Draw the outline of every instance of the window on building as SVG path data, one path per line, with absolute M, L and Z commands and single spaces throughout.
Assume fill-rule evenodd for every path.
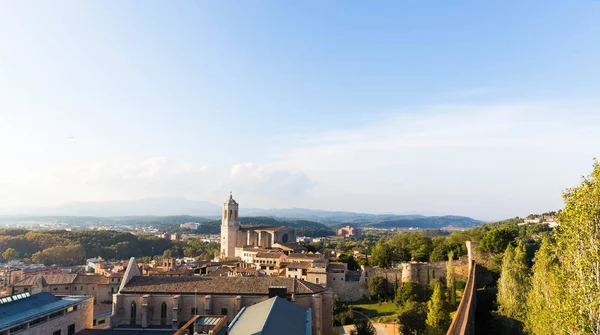
M 28 292 L 30 290 L 28 288 L 24 288 L 24 292 Z
M 319 284 L 319 278 L 317 278 L 319 277 L 315 278 L 316 284 Z
M 190 314 L 192 315 L 196 315 L 196 308 L 191 308 Z
M 54 287 L 53 290 L 56 291 L 57 291 L 57 287 Z
M 45 317 L 40 317 L 42 318 L 38 318 L 30 322 L 29 325 L 30 328 L 41 323 L 45 321 Z
M 131 303 L 130 312 L 130 324 L 133 325 L 136 323 L 136 320 L 137 306 L 135 302 L 133 302 Z
M 61 335 L 61 330 L 57 330 L 53 332 L 52 335 Z
M 65 290 L 68 290 L 69 288 L 70 287 L 65 287 Z
M 221 311 L 221 315 L 227 315 L 228 313 L 228 309 L 226 308 L 222 308 Z
M 111 293 L 114 293 L 114 287 L 111 287 Z
M 15 327 L 11 328 L 9 333 L 11 334 L 19 332 L 23 330 L 24 330 L 25 326 L 25 324 L 20 324 L 22 325 L 19 325 Z
M 161 324 L 166 324 L 167 310 L 167 306 L 166 302 L 162 302 L 161 307 Z
M 68 326 L 68 328 L 67 335 L 74 335 L 75 333 L 75 324 L 72 324 Z
M 14 289 L 13 291 L 14 293 L 18 293 L 20 291 L 18 289 Z
M 98 321 L 98 324 L 103 324 L 107 321 L 104 319 L 102 319 Z
M 96 326 L 97 325 L 97 321 L 95 318 L 93 321 L 93 326 Z
M 49 315 L 49 319 L 53 319 L 61 315 L 62 315 L 62 311 L 58 311 L 60 312 L 56 312 Z

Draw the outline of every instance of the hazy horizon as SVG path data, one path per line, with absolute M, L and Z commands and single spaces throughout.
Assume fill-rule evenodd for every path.
M 101 2 L 0 2 L 0 177 L 0 214 L 24 208 L 53 207 L 72 202 L 124 201 L 158 197 L 182 197 L 220 204 L 231 190 L 246 208 L 306 208 L 367 213 L 442 213 L 479 218 L 506 218 L 562 208 L 561 191 L 580 182 L 580 177 L 589 173 L 600 142 L 599 96 L 600 78 L 599 2 L 471 1 L 457 3 L 393 2 L 364 3 L 296 2 L 249 3 L 199 2 L 174 3 L 105 1 Z

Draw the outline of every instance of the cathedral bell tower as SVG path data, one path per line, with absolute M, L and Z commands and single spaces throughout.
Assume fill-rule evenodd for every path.
M 232 197 L 231 191 L 230 196 L 228 200 L 224 202 L 223 207 L 221 231 L 221 253 L 222 257 L 235 257 L 235 248 L 237 244 L 237 236 L 240 228 L 238 214 L 238 204 Z

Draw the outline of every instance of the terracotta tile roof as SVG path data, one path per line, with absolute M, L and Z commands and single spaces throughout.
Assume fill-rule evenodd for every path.
M 287 265 L 288 270 L 290 268 L 292 268 L 308 269 L 312 266 L 310 262 L 293 262 Z
M 311 260 L 322 259 L 322 255 L 320 254 L 315 254 L 297 253 L 293 253 L 289 255 L 286 257 L 290 260 Z
M 278 259 L 283 255 L 281 252 L 260 252 L 254 257 L 259 258 L 263 258 Z
M 108 284 L 109 280 L 108 278 L 102 275 L 95 274 L 89 275 L 84 275 L 80 274 L 75 277 L 74 283 L 79 284 Z
M 118 271 L 120 272 L 116 272 L 110 273 L 108 277 L 111 278 L 120 278 L 124 277 L 124 271 Z
M 217 277 L 213 278 L 192 276 L 186 277 L 146 276 L 136 276 L 130 280 L 121 291 L 121 293 L 183 293 L 194 294 L 196 290 L 200 294 L 244 294 L 267 295 L 271 286 L 287 286 L 290 294 L 296 280 L 296 294 L 315 294 L 326 290 L 321 286 L 293 278 L 279 277 Z
M 31 286 L 37 280 L 39 281 L 38 277 L 42 277 L 47 285 L 57 285 L 70 284 L 74 281 L 77 276 L 76 274 L 67 274 L 63 275 L 38 275 L 29 277 L 22 280 L 13 285 L 17 287 L 22 286 Z
M 227 268 L 219 268 L 206 275 L 209 277 L 225 277 L 229 276 L 229 273 L 231 270 Z

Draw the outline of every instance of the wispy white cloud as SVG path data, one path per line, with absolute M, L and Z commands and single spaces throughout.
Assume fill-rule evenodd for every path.
M 576 104 L 520 103 L 499 105 L 435 105 L 389 114 L 380 121 L 357 128 L 310 135 L 303 145 L 280 154 L 273 165 L 283 169 L 294 168 L 303 171 L 318 184 L 310 191 L 307 206 L 330 207 L 334 203 L 338 209 L 351 210 L 357 208 L 364 210 L 386 212 L 429 211 L 496 217 L 553 209 L 561 205 L 560 190 L 577 182 L 579 176 L 588 170 L 600 142 L 600 115 L 593 113 L 594 104 Z

